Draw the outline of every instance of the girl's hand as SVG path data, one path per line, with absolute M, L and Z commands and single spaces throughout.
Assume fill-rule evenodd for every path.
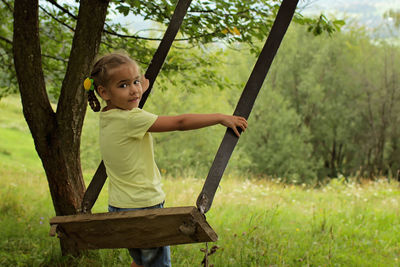
M 223 115 L 221 122 L 221 124 L 232 129 L 237 136 L 240 137 L 240 134 L 237 128 L 238 127 L 242 129 L 244 132 L 248 125 L 247 120 L 244 118 L 239 116 L 229 115 Z
M 142 88 L 142 92 L 144 93 L 149 87 L 149 80 L 143 75 L 140 80 L 140 81 Z

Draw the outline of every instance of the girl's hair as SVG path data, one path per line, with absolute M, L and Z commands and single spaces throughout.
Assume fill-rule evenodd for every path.
M 96 62 L 93 67 L 90 77 L 93 81 L 94 88 L 98 94 L 98 86 L 102 85 L 107 87 L 109 80 L 109 74 L 108 76 L 110 70 L 124 64 L 133 64 L 138 67 L 138 64 L 132 59 L 128 56 L 123 54 L 117 53 L 113 53 L 100 57 Z M 88 98 L 89 104 L 93 111 L 97 112 L 100 111 L 100 104 L 93 90 L 88 90 Z

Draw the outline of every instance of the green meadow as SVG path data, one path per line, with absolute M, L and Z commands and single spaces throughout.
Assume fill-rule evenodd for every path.
M 209 243 L 207 247 L 218 246 L 217 251 L 209 257 L 209 262 L 215 266 L 400 266 L 400 190 L 398 182 L 384 178 L 373 181 L 334 179 L 326 185 L 317 188 L 306 185 L 287 185 L 278 180 L 256 177 L 247 177 L 228 172 L 223 178 L 212 207 L 207 214 L 207 220 L 220 237 L 216 243 Z M 49 219 L 55 215 L 45 175 L 38 157 L 28 128 L 23 118 L 20 101 L 16 95 L 0 100 L 0 266 L 129 266 L 131 261 L 126 249 L 90 251 L 80 258 L 61 257 L 58 239 L 49 235 Z M 194 205 L 205 178 L 195 177 L 189 173 L 180 177 L 173 177 L 165 172 L 164 188 L 167 193 L 166 206 L 181 206 Z M 190 244 L 172 247 L 172 262 L 174 266 L 200 266 L 204 255 L 201 250 L 206 244 Z M 94 212 L 104 212 L 107 208 L 107 186 L 102 192 L 94 208 Z M 85 169 L 84 173 L 87 184 L 94 172 L 94 169 Z

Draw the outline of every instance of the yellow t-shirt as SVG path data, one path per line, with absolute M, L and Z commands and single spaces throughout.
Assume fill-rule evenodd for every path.
M 163 202 L 165 198 L 165 194 L 162 189 L 161 176 L 154 159 L 153 144 L 152 137 L 148 130 L 158 116 L 137 108 L 130 110 L 113 109 L 100 113 L 100 149 L 109 179 L 109 205 L 121 208 L 139 208 L 152 206 Z

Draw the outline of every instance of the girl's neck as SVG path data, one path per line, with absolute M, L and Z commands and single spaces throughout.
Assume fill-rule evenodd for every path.
M 107 110 L 118 109 L 116 107 L 112 107 L 107 105 L 108 106 L 105 106 L 102 110 L 102 112 L 109 111 Z

